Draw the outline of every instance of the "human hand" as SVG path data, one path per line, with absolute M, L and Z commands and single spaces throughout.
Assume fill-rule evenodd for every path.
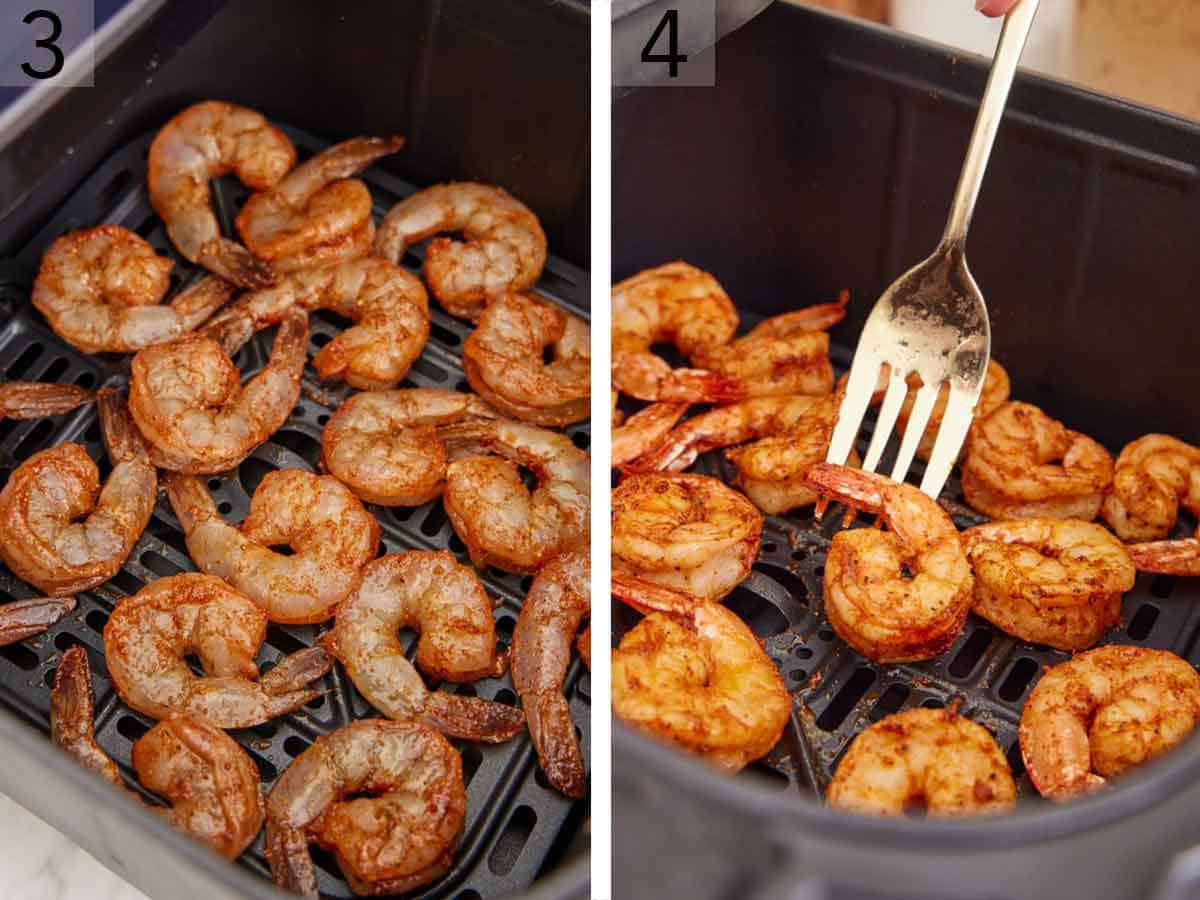
M 976 0 L 976 9 L 985 15 L 991 17 L 998 17 L 1007 14 L 1016 4 L 1019 0 Z

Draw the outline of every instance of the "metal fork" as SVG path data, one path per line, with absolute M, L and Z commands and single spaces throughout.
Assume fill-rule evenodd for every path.
M 983 385 L 990 353 L 990 326 L 984 299 L 966 265 L 965 238 L 1017 65 L 1040 0 L 1022 0 L 1006 15 L 944 233 L 934 252 L 895 281 L 878 300 L 868 318 L 858 344 L 826 461 L 845 464 L 885 364 L 889 366 L 886 390 L 863 468 L 873 472 L 888 442 L 908 389 L 905 377 L 915 371 L 921 380 L 891 476 L 900 482 L 905 479 L 943 383 L 949 382 L 948 401 L 920 489 L 937 498 L 963 445 Z

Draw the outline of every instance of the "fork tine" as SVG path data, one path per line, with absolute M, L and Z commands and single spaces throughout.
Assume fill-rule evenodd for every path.
M 971 393 L 951 383 L 949 397 L 936 440 L 920 486 L 921 491 L 936 499 L 940 493 L 958 456 L 972 422 L 976 399 Z
M 825 462 L 841 465 L 846 463 L 878 380 L 880 365 L 877 357 L 872 354 L 863 355 L 856 353 L 839 410 L 837 423 L 833 432 Z
M 925 430 L 940 389 L 940 384 L 932 384 L 925 383 L 917 392 L 913 408 L 906 425 L 905 432 L 891 476 L 894 481 L 904 482 L 921 438 Z
M 889 366 L 888 384 L 872 438 L 862 467 L 865 471 L 874 472 L 893 431 L 898 415 L 907 392 L 907 383 L 900 373 L 898 367 Z

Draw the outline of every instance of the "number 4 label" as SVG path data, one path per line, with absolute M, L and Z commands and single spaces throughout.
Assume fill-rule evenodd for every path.
M 613 84 L 619 86 L 711 86 L 715 84 L 716 0 L 635 0 L 637 11 L 616 16 L 613 23 Z
M 664 62 L 669 64 L 669 77 L 677 78 L 679 74 L 678 68 L 680 63 L 687 62 L 689 56 L 678 52 L 678 9 L 671 9 L 666 11 L 642 51 L 641 58 L 643 62 Z M 668 53 L 662 54 L 653 52 L 654 46 L 659 40 L 666 29 L 668 37 Z

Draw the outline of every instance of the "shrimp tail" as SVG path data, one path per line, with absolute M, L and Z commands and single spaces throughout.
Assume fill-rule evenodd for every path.
M 267 820 L 264 850 L 276 885 L 286 891 L 308 898 L 318 898 L 319 894 L 314 865 L 309 851 L 307 837 L 301 829 L 283 828 Z
M 64 652 L 55 673 L 51 699 L 50 723 L 53 742 L 85 767 L 101 776 L 114 785 L 124 786 L 116 765 L 95 740 L 92 678 L 86 652 L 82 646 L 74 645 Z
M 543 770 L 551 784 L 567 796 L 578 799 L 584 797 L 586 777 L 583 760 L 575 735 L 575 728 L 566 699 L 559 690 L 554 689 L 526 695 L 523 700 L 527 724 Z
M 191 475 L 170 472 L 165 474 L 164 481 L 169 501 L 184 533 L 189 534 L 202 522 L 218 517 L 218 511 L 214 500 L 201 479 Z
M 0 606 L 0 646 L 4 646 L 40 633 L 52 626 L 74 610 L 76 606 L 75 598 L 69 596 L 58 598 L 38 598 L 11 602 Z
M 882 476 L 849 467 L 817 462 L 810 467 L 804 479 L 806 484 L 817 492 L 827 495 L 870 513 L 878 513 L 883 510 L 884 502 L 883 486 L 891 481 Z
M 324 647 L 314 646 L 295 652 L 281 659 L 277 665 L 261 677 L 260 684 L 267 693 L 273 696 L 282 696 L 294 691 L 304 691 L 310 683 L 323 676 L 332 669 L 334 658 Z
M 201 279 L 175 296 L 169 306 L 178 314 L 181 324 L 186 331 L 192 329 L 203 323 L 227 302 L 237 292 L 237 286 L 229 281 L 214 275 L 210 275 Z
M 611 574 L 611 586 L 612 596 L 643 613 L 659 612 L 684 622 L 692 622 L 694 609 L 704 601 L 694 596 L 616 571 Z
M 102 388 L 97 394 L 97 404 L 103 437 L 110 460 L 114 463 L 142 458 L 149 459 L 148 451 L 142 437 L 133 420 L 122 393 L 112 388 Z
M 485 699 L 437 691 L 431 691 L 428 696 L 424 709 L 423 724 L 428 726 L 450 737 L 489 743 L 502 743 L 514 737 L 525 726 L 525 717 L 520 709 Z
M 65 413 L 94 400 L 94 393 L 74 385 L 33 382 L 0 383 L 0 419 L 30 419 Z
M 1144 572 L 1191 577 L 1200 576 L 1200 539 L 1192 538 L 1179 540 L 1159 541 L 1128 545 L 1127 549 L 1137 569 Z
M 382 157 L 398 151 L 405 145 L 405 137 L 398 135 L 383 137 L 358 137 L 347 140 L 326 152 L 322 161 L 324 174 L 329 180 L 349 178 L 358 174 Z
M 256 290 L 268 287 L 276 281 L 277 276 L 270 264 L 256 257 L 242 245 L 225 238 L 220 238 L 207 244 L 201 250 L 196 261 L 204 267 L 243 288 Z
M 688 407 L 688 403 L 675 403 L 657 402 L 630 416 L 623 426 L 613 429 L 612 440 L 612 465 L 621 466 L 653 452 L 659 448 Z

